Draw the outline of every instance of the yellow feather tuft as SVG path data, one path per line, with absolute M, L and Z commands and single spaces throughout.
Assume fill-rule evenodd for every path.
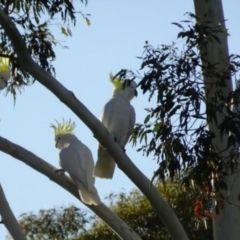
M 123 86 L 123 84 L 125 81 L 118 78 L 114 78 L 113 74 L 111 73 L 109 73 L 111 83 L 113 84 L 115 89 L 116 89 Z
M 54 131 L 55 137 L 61 134 L 74 134 L 74 130 L 76 126 L 75 122 L 71 122 L 71 120 L 65 121 L 64 118 L 62 123 L 59 123 L 56 119 L 56 125 L 51 124 L 50 127 L 54 129 Z
M 0 73 L 9 73 L 10 72 L 9 65 L 9 58 L 4 57 L 0 57 Z

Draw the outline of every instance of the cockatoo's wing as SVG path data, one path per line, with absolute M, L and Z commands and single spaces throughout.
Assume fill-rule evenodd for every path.
M 92 175 L 94 164 L 92 155 L 90 150 L 84 145 L 80 142 L 75 141 L 75 143 L 71 144 L 67 147 L 62 149 L 59 154 L 60 162 L 61 167 L 66 171 L 67 171 L 77 186 L 79 190 L 82 201 L 88 204 L 93 204 L 97 205 L 101 202 L 96 189 L 94 186 L 95 179 Z
M 104 107 L 101 114 L 100 119 L 100 120 L 105 127 L 108 128 L 111 122 L 113 114 L 114 108 L 114 101 L 112 100 L 110 100 Z
M 124 141 L 123 145 L 124 147 L 127 143 L 134 127 L 136 119 L 135 108 L 134 110 L 133 106 L 131 106 L 131 111 L 129 125 L 128 131 L 125 141 Z
M 115 163 L 110 155 L 107 150 L 103 147 L 102 147 L 100 143 L 98 145 L 98 159 L 94 168 L 93 175 L 100 178 L 104 178 L 111 179 L 113 176 L 114 171 L 115 167 Z M 112 98 L 104 107 L 102 111 L 102 113 L 100 117 L 100 120 L 105 127 L 109 130 L 114 111 L 114 101 Z

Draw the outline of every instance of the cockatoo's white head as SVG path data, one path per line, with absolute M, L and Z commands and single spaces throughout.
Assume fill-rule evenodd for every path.
M 10 78 L 10 73 L 9 62 L 9 58 L 1 57 L 0 58 L 0 90 L 5 89 L 3 88 L 7 87 L 7 82 Z
M 55 143 L 56 141 L 55 147 L 61 149 L 65 147 L 74 140 L 78 139 L 77 138 L 74 134 L 74 132 L 73 132 L 76 126 L 76 124 L 70 120 L 69 121 L 65 121 L 64 118 L 62 123 L 60 123 L 57 121 L 56 120 L 57 125 L 50 124 L 50 128 L 51 126 L 54 130 L 54 135 Z
M 113 78 L 112 74 L 110 74 L 110 80 L 112 83 L 114 87 L 114 90 L 113 95 L 117 95 L 122 94 L 120 95 L 129 100 L 132 100 L 135 95 L 137 97 L 138 94 L 136 89 L 137 87 L 137 83 L 134 81 L 125 80 L 121 80 L 117 78 Z

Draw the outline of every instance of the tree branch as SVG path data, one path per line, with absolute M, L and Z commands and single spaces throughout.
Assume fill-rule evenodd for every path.
M 3 137 L 0 137 L 0 150 L 23 162 L 32 168 L 46 176 L 51 180 L 66 190 L 78 199 L 86 206 L 89 208 L 97 215 L 123 240 L 127 239 L 132 240 L 140 240 L 141 238 L 121 219 L 106 206 L 102 203 L 96 206 L 94 205 L 88 205 L 84 204 L 81 200 L 79 196 L 78 190 L 77 188 L 70 178 L 65 175 L 61 173 L 56 173 L 56 168 L 42 159 L 31 152 L 20 146 L 11 142 Z
M 9 232 L 13 239 L 18 240 L 27 240 L 27 239 L 19 225 L 8 203 L 1 185 L 0 183 L 0 212 L 2 219 L 2 221 L 5 226 Z
M 173 211 L 167 203 L 161 196 L 158 191 L 153 185 L 150 189 L 150 181 L 131 161 L 128 156 L 124 153 L 118 143 L 114 141 L 111 135 L 98 119 L 75 97 L 73 93 L 67 89 L 51 75 L 36 64 L 32 59 L 20 34 L 20 33 L 8 15 L 5 14 L 3 10 L 0 9 L 0 23 L 11 41 L 14 49 L 19 59 L 18 63 L 30 74 L 56 96 L 78 116 L 88 127 L 93 133 L 102 146 L 106 147 L 109 152 L 119 167 L 143 193 L 147 198 L 158 214 L 169 232 L 173 240 L 179 240 L 177 239 L 187 240 L 188 238 L 180 222 Z

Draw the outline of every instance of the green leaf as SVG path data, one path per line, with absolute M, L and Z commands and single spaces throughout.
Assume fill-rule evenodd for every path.
M 88 26 L 92 25 L 91 24 L 90 20 L 86 17 L 85 19 Z
M 169 118 L 177 112 L 177 109 L 178 111 L 181 107 L 181 105 L 178 105 L 176 106 L 172 109 L 168 115 Z
M 34 17 L 35 20 L 38 25 L 39 23 L 39 19 L 35 11 L 33 11 Z
M 148 121 L 149 123 L 150 118 L 150 114 L 148 115 L 147 115 L 144 121 L 144 123 L 145 125 Z
M 61 33 L 65 35 L 65 36 L 69 36 L 68 31 L 63 27 L 61 27 Z
M 160 122 L 156 124 L 155 125 L 153 131 L 157 132 L 162 128 L 163 124 L 164 123 Z
M 67 32 L 69 36 L 72 36 L 72 33 L 70 28 L 67 28 Z
M 177 26 L 182 29 L 184 29 L 182 25 L 178 23 L 174 22 L 172 22 L 172 24 Z

